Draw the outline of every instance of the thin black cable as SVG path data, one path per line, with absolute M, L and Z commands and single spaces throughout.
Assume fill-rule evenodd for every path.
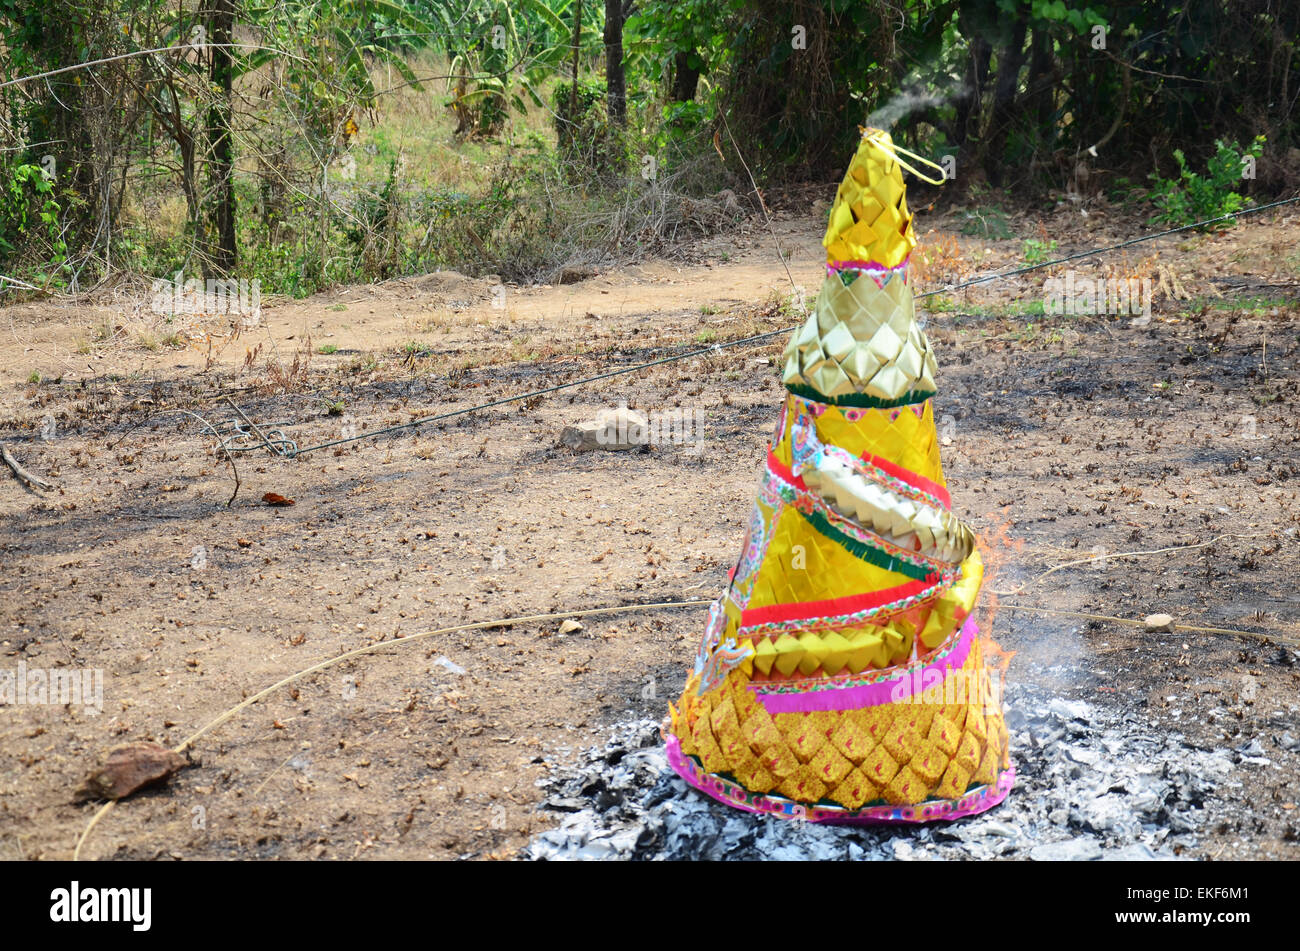
M 1300 195 L 1198 222 L 1135 238 L 1108 247 L 1079 252 L 1047 262 L 985 276 L 955 285 L 927 292 L 916 296 L 921 298 L 962 289 L 979 284 L 1032 271 L 1086 257 L 1122 249 L 1137 244 L 1222 221 L 1231 220 L 1241 216 L 1300 201 Z
M 423 418 L 373 431 L 362 435 L 338 439 L 294 451 L 291 455 L 297 455 L 332 446 L 402 430 L 502 405 L 552 393 L 560 390 L 606 379 L 663 364 L 719 351 L 725 348 L 759 340 L 788 332 L 793 328 L 783 328 L 732 341 L 688 353 L 666 357 L 645 363 L 606 372 L 598 375 L 484 403 L 478 405 Z
M 756 342 L 795 330 L 797 325 L 718 344 L 705 348 L 603 373 L 597 375 L 544 388 L 376 430 L 360 435 L 333 440 L 301 449 L 291 448 L 280 453 L 290 458 L 321 449 L 404 430 L 519 401 L 681 360 L 702 356 L 728 348 Z M 1300 195 L 1156 233 L 1137 237 L 1111 246 L 1074 253 L 1054 260 L 981 277 L 916 295 L 921 298 L 947 293 L 999 279 L 1015 276 L 1087 257 L 1108 253 L 1151 240 L 1300 201 Z

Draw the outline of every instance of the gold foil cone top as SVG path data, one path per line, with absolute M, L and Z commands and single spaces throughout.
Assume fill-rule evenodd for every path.
M 827 250 L 828 263 L 855 263 L 892 269 L 905 262 L 916 242 L 912 227 L 912 216 L 907 207 L 902 164 L 898 161 L 890 135 L 880 130 L 868 129 L 837 191 L 823 243 Z

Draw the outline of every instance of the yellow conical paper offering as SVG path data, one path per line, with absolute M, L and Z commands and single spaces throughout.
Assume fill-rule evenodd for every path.
M 916 320 L 906 264 L 915 242 L 896 148 L 887 133 L 868 129 L 835 198 L 826 238 L 828 274 L 813 311 L 783 351 L 783 379 L 787 392 L 739 559 L 724 595 L 713 604 L 691 676 L 665 730 L 670 763 L 688 783 L 733 806 L 781 816 L 831 822 L 921 822 L 979 813 L 1003 800 L 1014 781 L 997 687 L 986 672 L 973 613 L 983 575 L 972 531 L 950 511 L 930 400 L 935 391 L 935 358 Z

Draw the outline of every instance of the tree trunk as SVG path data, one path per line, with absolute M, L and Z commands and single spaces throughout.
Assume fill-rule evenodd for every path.
M 622 0 L 606 0 L 605 5 L 606 13 L 604 35 L 606 62 L 606 92 L 608 117 L 611 122 L 620 125 L 626 124 L 626 91 L 623 61 L 623 17 Z
M 181 157 L 181 187 L 186 199 L 188 221 L 196 244 L 202 244 L 203 215 L 202 204 L 199 192 L 195 142 L 191 130 L 184 125 L 181 119 L 177 115 L 172 130 L 172 135 Z
M 572 125 L 577 123 L 578 90 L 579 70 L 579 57 L 581 33 L 581 16 L 582 0 L 575 0 L 574 9 L 573 53 L 572 62 L 572 81 L 570 97 L 569 120 Z
M 692 53 L 680 52 L 675 55 L 673 81 L 671 95 L 672 101 L 683 102 L 694 101 L 700 76 L 700 71 L 690 66 L 689 61 Z
M 1052 41 L 1046 29 L 1041 25 L 1036 25 L 1032 31 L 1030 64 L 1025 98 L 1027 107 L 1041 136 L 1051 122 L 1053 102 L 1052 66 L 1053 62 Z
M 998 55 L 998 74 L 994 89 L 994 94 L 988 131 L 985 137 L 985 167 L 990 181 L 998 187 L 1003 183 L 1005 167 L 1005 149 L 1013 119 L 1015 101 L 1019 83 L 1019 74 L 1026 58 L 1025 40 L 1027 28 L 1027 11 L 1022 11 L 1012 25 L 1011 34 Z
M 208 134 L 210 151 L 209 180 L 214 197 L 211 212 L 211 240 L 208 265 L 216 276 L 227 277 L 234 272 L 236 264 L 235 205 L 231 127 L 233 66 L 230 45 L 232 39 L 234 16 L 234 0 L 211 0 L 208 34 L 213 45 L 210 51 L 210 77 L 216 98 L 208 112 Z
M 967 63 L 961 95 L 957 102 L 955 121 L 956 144 L 961 148 L 971 139 L 978 140 L 980 131 L 983 127 L 983 96 L 988 77 L 993 45 L 990 39 L 998 34 L 1001 15 L 996 0 L 960 0 L 957 17 L 958 30 L 968 43 Z
M 969 38 L 970 49 L 962 97 L 957 104 L 955 128 L 957 145 L 964 145 L 970 137 L 971 126 L 978 128 L 984 85 L 987 78 L 992 49 L 992 45 L 979 34 Z

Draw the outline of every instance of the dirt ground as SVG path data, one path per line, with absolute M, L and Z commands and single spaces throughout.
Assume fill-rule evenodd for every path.
M 264 686 L 345 651 L 383 641 L 389 646 L 283 688 L 197 740 L 188 767 L 165 786 L 122 801 L 86 841 L 84 858 L 512 858 L 547 823 L 536 782 L 627 714 L 660 716 L 682 686 L 706 610 L 697 606 L 585 619 L 582 630 L 560 635 L 558 620 L 400 641 L 428 629 L 511 616 L 714 597 L 735 557 L 782 392 L 774 367 L 783 336 L 288 460 L 253 451 L 238 456 L 239 487 L 197 419 L 228 423 L 232 401 L 259 424 L 279 424 L 300 448 L 793 324 L 789 280 L 773 242 L 810 300 L 821 283 L 823 208 L 699 243 L 686 262 L 653 261 L 561 285 L 493 290 L 497 281 L 441 273 L 269 306 L 234 339 L 218 320 L 159 328 L 145 296 L 122 293 L 91 306 L 36 302 L 0 309 L 0 437 L 24 466 L 58 484 L 52 493 L 26 489 L 0 468 L 0 669 L 100 668 L 104 710 L 27 704 L 0 709 L 0 858 L 67 859 L 97 805 L 72 801 L 76 785 L 113 745 L 146 739 L 171 747 Z M 1091 702 L 1143 710 L 1151 731 L 1180 731 L 1198 748 L 1243 750 L 1231 790 L 1237 818 L 1207 830 L 1195 858 L 1300 858 L 1299 729 L 1300 435 L 1295 391 L 1300 379 L 1300 214 L 1248 218 L 1228 234 L 1162 238 L 1117 266 L 1157 277 L 1152 318 L 1025 315 L 1018 306 L 1043 297 L 1043 272 L 923 301 L 941 370 L 936 408 L 953 505 L 974 523 L 998 568 L 985 590 L 1002 592 L 993 633 L 1014 654 L 1008 676 Z M 693 444 L 577 454 L 559 445 L 560 429 L 623 401 L 649 414 L 698 410 L 704 434 Z M 1020 262 L 1022 243 L 965 237 L 956 212 L 917 218 L 923 240 L 944 249 L 927 281 L 986 273 Z M 1044 220 L 1014 219 L 1019 238 L 1054 235 L 1065 253 L 1133 234 L 1137 223 L 1096 208 L 1085 218 L 1069 207 Z M 1133 618 L 1164 611 L 1182 624 L 1254 633 L 1166 632 L 1041 610 Z M 296 500 L 292 507 L 263 504 L 268 491 Z M 1100 277 L 1104 266 L 1083 261 L 1077 274 Z

